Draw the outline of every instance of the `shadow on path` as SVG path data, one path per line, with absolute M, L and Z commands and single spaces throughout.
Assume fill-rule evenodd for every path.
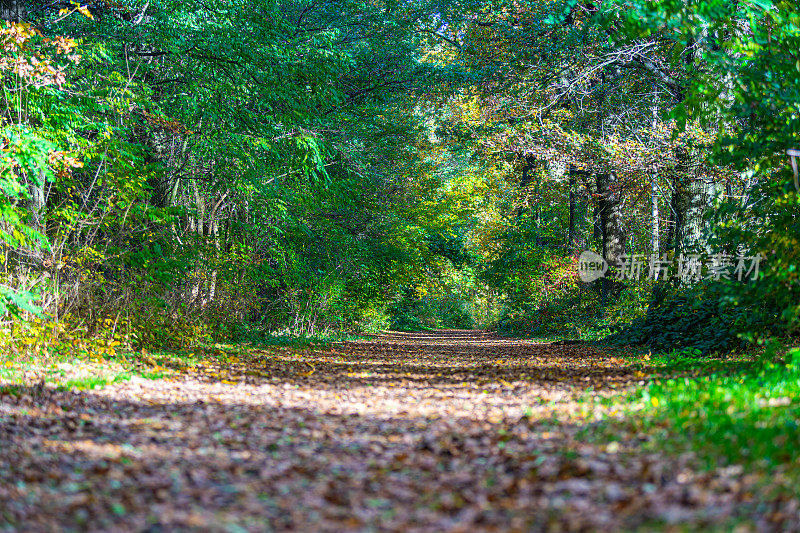
M 170 380 L 134 380 L 97 391 L 79 393 L 36 391 L 0 399 L 0 530 L 61 531 L 235 531 L 293 530 L 298 531 L 471 531 L 616 529 L 674 523 L 696 526 L 725 523 L 745 498 L 731 476 L 695 473 L 687 456 L 670 459 L 642 451 L 643 435 L 620 433 L 612 439 L 581 413 L 577 400 L 589 384 L 605 387 L 627 382 L 630 373 L 601 352 L 584 347 L 571 349 L 498 338 L 478 331 L 443 331 L 410 334 L 390 333 L 369 341 L 343 343 L 330 349 L 267 353 L 255 349 L 227 369 L 224 383 L 211 368 Z

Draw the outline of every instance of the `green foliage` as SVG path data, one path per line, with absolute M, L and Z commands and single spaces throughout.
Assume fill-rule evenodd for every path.
M 475 327 L 475 319 L 469 302 L 455 294 L 443 293 L 428 294 L 422 297 L 415 297 L 413 292 L 406 292 L 405 297 L 388 308 L 391 318 L 391 329 L 399 331 L 419 331 L 437 328 L 470 329 Z
M 4 52 L 0 64 L 0 81 L 5 107 L 0 118 L 0 150 L 3 156 L 0 165 L 0 246 L 4 252 L 10 250 L 24 254 L 48 248 L 49 244 L 41 228 L 42 204 L 39 194 L 47 181 L 53 178 L 53 166 L 66 155 L 57 150 L 58 146 L 48 138 L 48 129 L 39 125 L 37 102 L 54 85 L 59 88 L 63 81 L 58 69 L 63 68 L 58 54 L 71 52 L 73 44 L 67 41 L 54 44 L 45 39 L 28 24 L 11 24 L 0 27 L 0 44 Z M 5 275 L 0 286 L 0 317 L 10 313 L 19 318 L 23 312 L 38 314 L 42 311 L 34 302 L 36 294 L 17 285 L 7 263 Z M 3 264 L 9 261 L 4 253 Z
M 113 320 L 116 338 L 133 347 L 181 347 L 255 325 L 267 330 L 310 336 L 354 329 L 381 330 L 389 326 L 385 309 L 401 276 L 419 274 L 414 262 L 415 242 L 398 242 L 397 236 L 420 215 L 414 211 L 399 216 L 398 173 L 412 166 L 422 129 L 407 117 L 409 83 L 430 68 L 416 60 L 415 35 L 403 8 L 386 9 L 357 2 L 340 5 L 261 2 L 158 2 L 138 7 L 100 4 L 83 18 L 48 6 L 36 11 L 36 23 L 46 38 L 24 25 L 16 28 L 41 66 L 55 65 L 55 80 L 45 80 L 46 70 L 32 70 L 44 83 L 18 90 L 8 82 L 5 95 L 16 105 L 7 115 L 31 116 L 39 127 L 35 132 L 18 123 L 5 128 L 9 164 L 30 168 L 18 177 L 4 171 L 3 238 L 18 253 L 40 245 L 33 268 L 12 258 L 0 304 L 34 312 L 26 276 L 35 278 L 47 312 L 75 331 L 101 336 L 105 320 Z M 49 180 L 39 213 L 27 206 L 29 187 L 41 188 Z M 57 65 L 36 50 L 56 46 L 63 61 Z M 374 88 L 375 71 L 388 83 Z M 382 44 L 386 38 L 396 43 L 390 50 Z M 44 253 L 45 235 L 53 247 Z M 79 42 L 55 35 L 75 35 Z M 39 226 L 27 225 L 32 215 Z
M 700 353 L 724 353 L 739 347 L 741 342 L 740 336 L 765 320 L 761 309 L 755 307 L 737 306 L 726 295 L 745 289 L 744 284 L 738 283 L 727 286 L 719 282 L 708 282 L 687 287 L 678 287 L 662 284 L 656 286 L 645 315 L 627 324 L 622 332 L 606 337 L 605 341 L 614 344 L 644 345 L 655 351 L 661 351 L 684 347 L 696 349 Z
M 426 240 L 430 253 L 448 259 L 453 266 L 458 269 L 468 266 L 473 266 L 478 260 L 475 255 L 466 250 L 464 234 L 448 235 L 440 233 L 426 235 Z
M 106 320 L 115 323 L 114 339 L 138 348 L 162 345 L 179 348 L 252 329 L 315 337 L 341 331 L 482 326 L 503 315 L 498 327 L 503 331 L 594 338 L 644 314 L 648 285 L 630 286 L 610 299 L 576 283 L 573 237 L 590 246 L 591 211 L 608 192 L 593 189 L 592 173 L 618 172 L 627 250 L 643 251 L 651 232 L 644 216 L 652 171 L 666 174 L 651 181 L 654 188 L 671 187 L 676 157 L 654 155 L 691 145 L 700 157 L 719 129 L 722 152 L 737 157 L 760 151 L 755 170 L 778 168 L 780 147 L 796 138 L 795 123 L 778 110 L 795 110 L 796 12 L 784 2 L 746 2 L 734 9 L 716 0 L 690 5 L 672 2 L 619 2 L 594 13 L 569 0 L 508 6 L 489 1 L 449 5 L 243 1 L 180 2 L 161 0 L 136 6 L 98 3 L 92 16 L 45 6 L 34 14 L 42 35 L 23 24 L 6 29 L 7 53 L 29 60 L 29 84 L 3 77 L 7 108 L 2 125 L 6 171 L 0 172 L 2 235 L 7 250 L 0 294 L 0 311 L 12 310 L 23 320 L 39 308 L 89 335 L 104 336 Z M 710 335 L 721 322 L 752 338 L 798 330 L 797 257 L 796 197 L 762 182 L 747 194 L 776 201 L 723 206 L 711 241 L 719 250 L 744 247 L 770 255 L 766 282 L 741 291 L 726 285 L 651 305 L 635 342 L 684 342 L 708 352 L 734 345 L 728 338 Z M 675 107 L 674 119 L 687 124 L 677 140 L 668 138 L 674 126 L 655 120 L 653 106 Z M 658 34 L 668 39 L 648 41 L 644 60 L 628 46 Z M 475 25 L 465 12 L 481 13 L 488 23 Z M 741 21 L 748 21 L 749 30 L 724 33 Z M 780 230 L 781 237 L 758 230 L 762 223 Z M 728 170 L 707 167 L 713 180 Z M 730 150 L 736 135 L 746 148 Z M 687 67 L 691 55 L 703 68 Z M 749 320 L 743 309 L 761 313 Z M 641 20 L 628 15 L 640 7 Z
M 757 310 L 742 333 L 748 341 L 762 341 L 766 338 L 796 335 L 800 330 L 800 254 L 798 250 L 800 227 L 797 214 L 800 203 L 800 193 L 794 189 L 790 180 L 781 172 L 782 179 L 763 180 L 750 192 L 759 202 L 730 202 L 722 205 L 716 216 L 717 223 L 713 244 L 723 249 L 749 248 L 752 253 L 760 253 L 764 260 L 759 279 L 746 285 L 727 284 L 722 287 L 726 301 L 737 307 Z
M 681 125 L 692 119 L 719 131 L 714 157 L 718 162 L 735 165 L 754 183 L 740 198 L 728 199 L 715 214 L 712 243 L 717 250 L 729 252 L 745 250 L 752 254 L 759 253 L 767 259 L 764 275 L 757 283 L 746 287 L 726 284 L 711 293 L 705 291 L 691 296 L 710 299 L 703 303 L 676 303 L 683 311 L 675 311 L 664 320 L 675 328 L 673 336 L 681 331 L 679 326 L 691 324 L 690 331 L 698 331 L 692 317 L 704 317 L 704 333 L 691 341 L 710 348 L 723 348 L 729 345 L 728 336 L 736 334 L 749 340 L 798 333 L 799 320 L 797 272 L 800 266 L 797 250 L 797 210 L 799 193 L 792 185 L 785 149 L 800 146 L 800 59 L 796 56 L 800 45 L 800 11 L 795 2 L 759 0 L 732 3 L 718 0 L 687 3 L 665 1 L 620 3 L 625 7 L 610 18 L 625 21 L 621 39 L 658 35 L 674 43 L 674 58 L 696 51 L 703 67 L 694 69 L 686 80 L 685 99 L 673 108 L 672 114 Z M 712 338 L 711 330 L 733 329 L 733 333 Z
M 429 313 L 424 309 L 421 301 L 409 301 L 405 299 L 389 307 L 389 311 L 391 318 L 390 329 L 397 331 L 407 331 L 411 332 L 429 329 L 422 321 L 422 316 Z
M 494 326 L 497 331 L 509 335 L 540 338 L 598 341 L 619 332 L 629 323 L 636 323 L 645 313 L 650 296 L 650 283 L 643 283 L 639 285 L 632 284 L 624 289 L 618 297 L 603 302 L 599 287 L 595 285 L 587 285 L 571 287 L 559 292 L 551 293 L 550 298 L 538 300 L 530 306 L 512 307 L 508 306 Z
M 722 149 L 720 155 L 746 168 L 754 162 L 756 170 L 785 167 L 785 150 L 795 145 L 800 137 L 800 127 L 795 119 L 800 109 L 800 66 L 797 55 L 800 44 L 800 8 L 793 2 L 782 0 L 750 0 L 732 3 L 721 0 L 709 0 L 687 3 L 664 0 L 643 2 L 626 0 L 624 12 L 614 14 L 626 21 L 625 30 L 620 36 L 640 38 L 655 33 L 677 45 L 673 52 L 677 56 L 692 48 L 698 48 L 702 55 L 703 67 L 692 72 L 687 84 L 686 99 L 675 108 L 674 115 L 683 123 L 692 118 L 720 129 Z

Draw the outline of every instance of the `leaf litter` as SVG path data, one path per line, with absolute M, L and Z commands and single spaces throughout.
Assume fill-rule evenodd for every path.
M 155 380 L 136 378 L 88 391 L 60 391 L 36 385 L 0 395 L 0 531 L 103 531 L 576 531 L 606 529 L 675 530 L 738 527 L 741 532 L 798 528 L 796 500 L 783 495 L 755 498 L 760 476 L 736 467 L 701 470 L 691 452 L 666 456 L 653 446 L 652 437 L 627 424 L 611 434 L 599 424 L 617 411 L 613 401 L 643 383 L 647 376 L 624 361 L 592 346 L 556 345 L 505 339 L 483 332 L 452 330 L 420 333 L 390 333 L 368 340 L 299 349 L 242 347 L 216 352 Z

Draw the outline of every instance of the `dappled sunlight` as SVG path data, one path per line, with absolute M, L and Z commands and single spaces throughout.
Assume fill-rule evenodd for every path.
M 308 350 L 272 358 L 262 349 L 238 349 L 235 359 L 224 353 L 170 379 L 148 380 L 137 377 L 95 391 L 58 392 L 46 387 L 35 394 L 2 397 L 0 470 L 11 483 L 0 489 L 0 496 L 15 502 L 8 510 L 15 519 L 49 529 L 65 520 L 83 522 L 93 527 L 137 530 L 149 523 L 164 528 L 221 528 L 223 524 L 238 524 L 248 529 L 337 530 L 344 528 L 449 529 L 459 524 L 468 529 L 542 527 L 554 512 L 568 513 L 576 527 L 617 526 L 645 521 L 723 517 L 730 512 L 741 494 L 728 490 L 736 473 L 697 478 L 689 455 L 666 459 L 641 447 L 649 438 L 623 429 L 610 436 L 594 421 L 614 409 L 586 397 L 589 388 L 624 382 L 626 373 L 603 371 L 603 353 L 588 349 L 585 361 L 560 347 L 487 338 L 486 333 L 397 334 L 323 350 Z M 564 378 L 550 381 L 534 378 L 538 371 L 552 371 L 552 365 L 564 365 Z M 336 361 L 357 348 L 365 363 Z M 422 362 L 409 366 L 404 360 L 410 351 Z M 248 375 L 246 369 L 258 366 L 264 375 Z M 687 500 L 684 489 L 692 483 L 694 494 Z M 501 352 L 486 354 L 488 342 Z
M 2 2 L 0 35 L 0 342 L 0 532 L 345 532 L 800 531 L 800 166 L 800 60 L 800 9 L 797 0 L 417 1 L 222 0 L 210 2 L 14 2 Z

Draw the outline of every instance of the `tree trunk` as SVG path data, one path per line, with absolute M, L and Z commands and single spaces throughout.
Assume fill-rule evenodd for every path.
M 622 222 L 621 195 L 616 182 L 616 177 L 614 173 L 598 173 L 596 176 L 597 188 L 599 195 L 599 207 L 602 236 L 602 255 L 610 267 L 618 269 L 621 264 L 620 257 L 626 253 L 625 247 L 626 237 Z M 621 290 L 621 284 L 615 282 L 607 275 L 603 280 L 604 294 L 615 295 Z
M 659 205 L 658 182 L 658 177 L 654 170 L 650 180 L 651 190 L 651 245 L 650 247 L 653 254 L 658 254 L 660 250 L 660 236 Z
M 661 240 L 661 254 L 674 250 L 675 246 L 675 229 L 677 222 L 677 216 L 675 206 L 675 193 L 673 189 L 669 204 L 669 210 L 666 228 L 666 233 L 665 238 Z
M 599 248 L 602 248 L 602 229 L 600 213 L 600 203 L 599 199 L 595 197 L 591 223 L 592 225 L 592 235 L 593 245 Z
M 702 245 L 703 227 L 703 217 L 707 200 L 705 183 L 698 175 L 699 163 L 696 155 L 686 148 L 680 147 L 675 151 L 678 162 L 676 169 L 673 196 L 673 206 L 675 213 L 675 223 L 674 236 L 676 249 L 680 251 L 690 251 Z
M 574 165 L 570 165 L 569 170 L 569 222 L 567 246 L 567 252 L 570 254 L 574 253 L 576 249 L 576 197 L 575 188 L 576 184 L 575 175 L 575 170 Z
M 29 180 L 29 193 L 30 197 L 28 203 L 28 209 L 32 216 L 32 220 L 30 226 L 43 234 L 45 230 L 44 219 L 44 209 L 46 204 L 45 191 L 46 180 L 44 171 L 40 171 L 38 180 Z
M 568 241 L 567 248 L 569 253 L 575 253 L 580 251 L 587 247 L 586 236 L 585 232 L 587 221 L 588 197 L 586 193 L 577 182 L 577 176 L 586 174 L 586 171 L 580 171 L 575 169 L 574 165 L 570 165 L 569 170 L 569 222 Z
M 9 22 L 16 22 L 18 23 L 23 21 L 25 15 L 24 10 L 24 0 L 3 0 L 0 3 L 0 18 Z
M 524 189 L 531 183 L 533 174 L 535 170 L 538 165 L 538 160 L 534 156 L 526 154 L 522 170 L 522 176 L 520 182 L 520 188 Z
M 531 155 L 526 155 L 524 161 L 522 169 L 522 174 L 519 186 L 525 195 L 525 204 L 529 204 L 530 194 L 524 190 L 530 186 L 537 167 L 539 163 L 538 159 Z M 540 245 L 539 229 L 538 210 L 534 209 L 533 213 L 537 230 L 536 235 L 534 238 L 536 246 Z M 526 210 L 525 205 L 520 205 L 516 210 L 516 216 L 520 222 Z M 534 198 L 538 197 L 539 188 L 541 181 L 539 181 L 534 192 Z
M 658 180 L 658 172 L 657 167 L 654 163 L 650 178 L 651 196 L 651 253 L 658 254 L 660 250 L 660 234 Z M 651 108 L 652 112 L 652 131 L 654 136 L 659 123 L 658 112 L 658 100 L 657 87 L 654 81 L 652 90 L 653 104 Z

